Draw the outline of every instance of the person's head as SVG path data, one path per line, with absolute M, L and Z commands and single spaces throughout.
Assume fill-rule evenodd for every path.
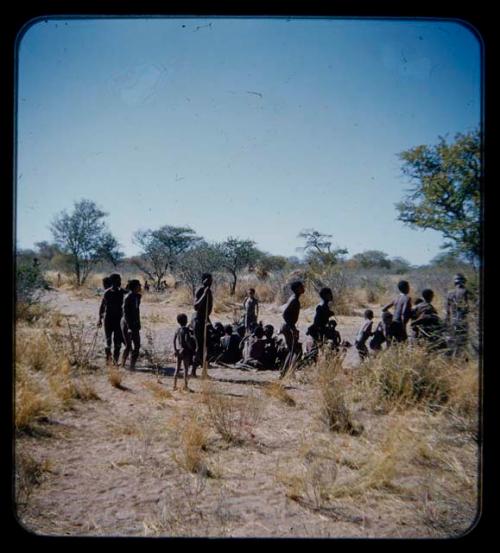
M 261 338 L 264 336 L 264 331 L 262 327 L 260 326 L 256 326 L 253 332 L 253 335 L 256 337 L 260 339 Z
M 183 313 L 177 315 L 177 321 L 179 325 L 183 327 L 187 325 L 188 319 L 187 315 Z
M 274 329 L 273 325 L 268 324 L 264 326 L 263 331 L 264 329 L 264 334 L 266 337 L 267 338 L 272 338 L 272 337 L 274 333 Z
M 229 324 L 225 326 L 224 329 L 225 334 L 229 336 L 232 335 L 233 331 L 233 329 L 232 325 Z
M 203 273 L 201 279 L 204 286 L 210 287 L 213 281 L 212 276 L 210 273 Z
M 454 284 L 457 285 L 461 285 L 463 286 L 466 282 L 466 277 L 461 273 L 457 273 L 454 277 Z
M 404 294 L 408 294 L 410 290 L 410 286 L 408 282 L 409 281 L 402 280 L 400 281 L 399 281 L 397 286 L 400 292 Z
M 333 299 L 333 294 L 331 288 L 325 287 L 319 291 L 320 298 L 327 302 L 332 301 Z
M 102 280 L 103 287 L 105 290 L 111 287 L 112 285 L 112 284 L 111 280 L 109 276 L 105 277 Z
M 382 321 L 387 324 L 393 321 L 393 316 L 391 312 L 387 311 L 383 312 L 382 313 Z
M 428 303 L 431 303 L 433 299 L 434 295 L 434 294 L 433 290 L 429 289 L 424 289 L 422 292 L 422 296 L 424 300 Z
M 109 278 L 111 283 L 111 286 L 116 287 L 120 287 L 121 285 L 121 276 L 117 273 L 112 273 Z
M 134 293 L 140 293 L 141 289 L 141 282 L 137 279 L 131 279 L 133 280 L 129 280 L 127 285 L 127 289 Z
M 245 335 L 246 331 L 246 329 L 244 325 L 239 325 L 237 328 L 237 333 L 242 339 Z
M 305 291 L 304 284 L 300 281 L 295 281 L 291 283 L 290 287 L 293 293 L 298 296 L 299 295 L 303 294 Z
M 337 321 L 333 319 L 332 319 L 328 321 L 327 326 L 331 328 L 331 329 L 335 329 L 337 325 Z
M 214 326 L 215 331 L 221 334 L 224 334 L 224 325 L 220 322 L 216 322 L 215 321 Z
M 255 289 L 253 288 L 249 288 L 247 291 L 248 296 L 253 298 L 254 296 L 255 298 Z
M 364 312 L 364 318 L 370 320 L 372 320 L 374 316 L 374 314 L 372 310 L 370 309 L 366 309 Z

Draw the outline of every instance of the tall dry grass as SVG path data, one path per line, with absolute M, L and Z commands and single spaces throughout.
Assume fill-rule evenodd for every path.
M 357 384 L 371 400 L 371 406 L 387 412 L 394 409 L 403 410 L 417 405 L 425 409 L 439 409 L 446 405 L 453 406 L 462 411 L 470 412 L 478 403 L 478 368 L 472 361 L 470 365 L 462 360 L 430 351 L 422 345 L 401 343 L 394 345 L 371 357 L 362 365 L 357 373 Z
M 210 382 L 203 382 L 202 401 L 206 409 L 208 420 L 211 426 L 227 443 L 240 444 L 252 437 L 256 425 L 260 422 L 264 407 L 263 401 L 252 394 L 241 398 L 228 397 L 217 391 L 216 387 Z

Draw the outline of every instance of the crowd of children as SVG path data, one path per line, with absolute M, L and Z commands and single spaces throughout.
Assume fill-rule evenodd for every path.
M 321 347 L 334 352 L 345 351 L 351 344 L 341 339 L 330 303 L 334 300 L 332 290 L 326 287 L 318 291 L 321 301 L 316 307 L 313 323 L 307 328 L 304 353 L 297 326 L 300 313 L 300 296 L 306 291 L 301 281 L 292 282 L 290 286 L 292 293 L 283 310 L 283 322 L 277 334 L 272 325 L 258 322 L 259 304 L 253 288 L 248 289 L 243 305 L 243 318 L 236 327 L 218 322 L 212 324 L 210 317 L 213 308 L 212 275 L 205 273 L 201 277 L 202 285 L 195 291 L 194 313 L 189 325 L 187 315 L 182 313 L 177 316 L 178 327 L 174 335 L 173 346 L 176 359 L 174 386 L 176 390 L 180 370 L 183 369 L 184 389 L 188 388 L 188 371 L 191 366 L 191 376 L 196 377 L 197 368 L 201 366 L 206 370 L 209 362 L 225 366 L 230 365 L 244 369 L 281 370 L 281 377 L 296 367 L 299 359 L 315 361 Z M 459 273 L 455 278 L 455 289 L 447 295 L 445 322 L 441 321 L 432 303 L 434 295 L 433 290 L 425 289 L 412 307 L 409 282 L 402 280 L 398 283 L 399 294 L 393 301 L 382 307 L 381 320 L 373 330 L 374 312 L 368 308 L 364 313 L 364 320 L 356 335 L 355 346 L 362 362 L 369 354 L 369 347 L 374 353 L 394 343 L 408 340 L 407 326 L 410 322 L 411 339 L 425 340 L 434 349 L 448 348 L 451 339 L 445 337 L 445 328 L 451 335 L 452 350 L 455 354 L 463 350 L 467 339 L 468 292 L 465 287 L 465 277 Z M 121 276 L 115 273 L 103 279 L 104 294 L 100 305 L 98 327 L 104 322 L 106 362 L 118 365 L 121 345 L 126 344 L 120 364 L 124 367 L 130 354 L 130 369 L 135 368 L 140 348 L 140 322 L 141 282 L 135 279 L 129 281 L 125 289 L 121 288 Z

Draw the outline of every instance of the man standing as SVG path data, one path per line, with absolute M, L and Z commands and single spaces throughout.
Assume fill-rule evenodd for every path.
M 206 354 L 205 350 L 206 334 L 206 328 L 210 321 L 209 317 L 212 311 L 213 305 L 213 297 L 211 289 L 212 281 L 212 275 L 205 272 L 202 276 L 202 286 L 198 288 L 195 294 L 195 300 L 194 304 L 195 314 L 192 320 L 192 324 L 197 344 L 196 349 L 192 372 L 191 376 L 196 377 L 196 370 L 198 366 L 202 365 L 202 374 L 206 375 Z
M 121 276 L 114 272 L 109 278 L 110 288 L 106 289 L 100 305 L 99 312 L 98 326 L 101 327 L 104 317 L 105 343 L 106 363 L 110 365 L 111 359 L 116 366 L 118 363 L 121 346 L 123 341 L 121 325 L 121 320 L 123 313 L 123 304 L 124 296 L 128 292 L 121 287 Z M 112 341 L 114 346 L 113 353 L 113 359 L 111 356 L 111 347 Z
M 455 289 L 449 292 L 447 296 L 445 320 L 450 332 L 451 344 L 451 353 L 456 356 L 466 348 L 468 337 L 468 323 L 467 319 L 468 313 L 469 292 L 465 287 L 466 279 L 463 274 L 459 273 L 454 276 Z
M 283 364 L 280 377 L 284 377 L 288 371 L 293 369 L 300 351 L 300 346 L 298 341 L 299 337 L 299 330 L 295 327 L 299 317 L 300 309 L 300 295 L 304 294 L 305 290 L 303 283 L 300 281 L 296 281 L 291 284 L 292 295 L 287 303 L 283 312 L 284 323 L 279 331 L 285 338 L 287 350 L 287 355 Z

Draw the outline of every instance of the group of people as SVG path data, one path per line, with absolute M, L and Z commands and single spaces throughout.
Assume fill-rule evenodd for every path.
M 243 305 L 244 316 L 236 328 L 229 324 L 225 326 L 218 322 L 212 324 L 210 318 L 213 309 L 212 274 L 204 273 L 201 278 L 201 286 L 195 291 L 194 312 L 190 322 L 185 312 L 177 315 L 178 326 L 173 341 L 176 363 L 174 390 L 182 367 L 185 386 L 187 390 L 189 367 L 194 378 L 200 365 L 205 374 L 209 361 L 222 365 L 232 365 L 245 369 L 250 368 L 280 370 L 282 377 L 295 367 L 300 359 L 315 360 L 320 349 L 325 347 L 331 351 L 340 352 L 350 346 L 349 342 L 342 341 L 330 304 L 334 300 L 332 290 L 326 287 L 319 290 L 320 302 L 316 307 L 313 322 L 307 329 L 304 353 L 297 326 L 301 307 L 300 296 L 306 291 L 302 281 L 294 281 L 290 286 L 292 293 L 282 312 L 283 323 L 276 334 L 272 325 L 259 322 L 259 303 L 253 288 L 248 289 Z M 463 274 L 455 277 L 455 289 L 448 294 L 445 322 L 441 321 L 432 303 L 434 294 L 430 289 L 423 290 L 422 295 L 412 307 L 409 282 L 403 280 L 398 283 L 399 296 L 382 308 L 381 320 L 373 331 L 373 311 L 368 309 L 364 312 L 364 321 L 356 336 L 355 345 L 362 361 L 369 355 L 367 344 L 375 352 L 396 342 L 408 340 L 407 327 L 409 321 L 414 339 L 423 339 L 435 348 L 448 347 L 449 343 L 444 336 L 444 329 L 450 329 L 454 354 L 464 349 L 467 341 L 468 294 Z M 120 366 L 124 367 L 130 354 L 130 369 L 135 368 L 140 348 L 140 307 L 142 286 L 139 280 L 129 280 L 125 289 L 121 287 L 121 276 L 115 273 L 103 279 L 104 293 L 99 310 L 99 327 L 104 319 L 106 362 L 119 365 L 121 345 L 125 344 Z
M 356 336 L 355 346 L 362 361 L 368 356 L 367 341 L 371 350 L 375 352 L 381 350 L 384 342 L 388 348 L 395 342 L 405 342 L 410 338 L 427 344 L 433 350 L 445 350 L 452 355 L 461 354 L 466 348 L 468 337 L 468 328 L 469 294 L 465 286 L 466 282 L 464 275 L 459 273 L 454 278 L 455 289 L 448 293 L 446 300 L 446 310 L 444 320 L 440 318 L 436 309 L 433 305 L 434 292 L 430 289 L 424 289 L 413 306 L 409 293 L 411 288 L 407 281 L 401 280 L 398 284 L 399 294 L 393 301 L 382 307 L 381 320 L 373 331 L 373 310 L 367 309 L 364 313 L 364 321 Z M 412 334 L 408 336 L 408 323 Z

